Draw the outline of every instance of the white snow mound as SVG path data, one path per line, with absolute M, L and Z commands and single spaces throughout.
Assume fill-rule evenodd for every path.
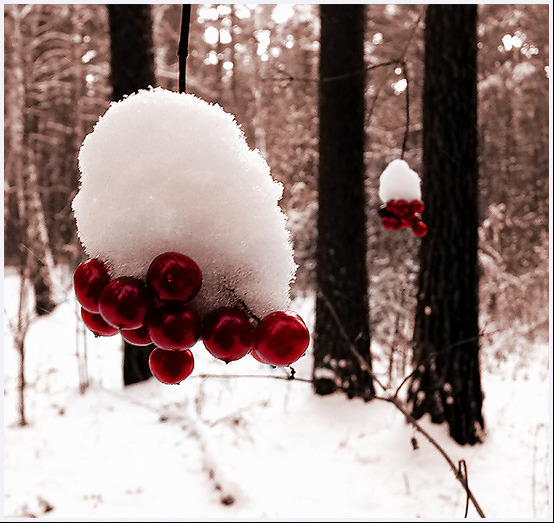
M 84 141 L 79 154 L 80 188 L 72 203 L 80 240 L 87 254 L 106 262 L 113 277 L 130 276 L 144 279 L 152 259 L 164 252 L 175 251 L 188 255 L 197 262 L 203 272 L 203 287 L 193 302 L 201 314 L 220 306 L 237 304 L 240 298 L 258 316 L 288 308 L 290 284 L 296 271 L 289 234 L 285 227 L 286 217 L 278 205 L 284 187 L 272 179 L 269 167 L 257 150 L 250 149 L 233 115 L 192 95 L 156 88 L 141 91 L 111 105 Z
M 410 168 L 406 161 L 398 159 L 394 159 L 384 170 L 380 177 L 380 181 L 379 196 L 383 203 L 393 200 L 403 199 L 409 201 L 416 199 L 421 201 L 420 179 L 417 173 Z

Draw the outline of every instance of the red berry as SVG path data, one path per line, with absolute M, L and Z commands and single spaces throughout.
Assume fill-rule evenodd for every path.
M 412 227 L 413 223 L 415 222 L 417 218 L 412 214 L 409 214 L 401 218 L 401 228 L 407 228 Z
M 261 357 L 256 350 L 252 350 L 251 353 L 251 354 L 254 358 L 255 359 L 259 362 L 265 364 L 267 364 L 267 362 L 261 358 Z
M 405 217 L 410 213 L 410 203 L 405 200 L 396 200 L 396 210 L 397 214 L 400 218 Z
M 191 350 L 176 351 L 166 350 L 156 347 L 151 353 L 149 357 L 149 366 L 153 376 L 162 383 L 167 384 L 173 384 L 178 383 L 188 377 L 191 373 L 194 367 L 194 358 Z
M 98 305 L 99 296 L 104 287 L 108 284 L 111 279 L 107 268 L 104 263 L 96 259 L 89 259 L 78 266 L 74 274 L 74 287 L 77 298 L 82 307 L 88 311 L 96 314 L 99 312 Z
M 143 324 L 142 326 L 137 329 L 122 329 L 120 332 L 123 339 L 129 343 L 136 346 L 144 346 L 149 345 L 153 342 L 150 337 L 147 325 Z
M 389 200 L 386 204 L 386 210 L 393 214 L 393 215 L 397 215 L 398 214 L 397 205 L 397 201 L 395 200 Z
M 84 322 L 88 329 L 98 336 L 112 336 L 118 333 L 119 331 L 117 328 L 110 325 L 104 321 L 100 314 L 92 313 L 81 307 L 81 316 Z
M 398 218 L 395 216 L 389 216 L 391 217 L 386 217 L 382 219 L 382 224 L 386 229 L 391 230 L 398 230 L 401 226 L 402 223 L 400 218 Z
M 162 303 L 151 310 L 148 317 L 148 326 L 149 334 L 153 343 L 163 349 L 170 350 L 181 350 L 189 348 L 198 340 L 200 333 L 200 327 L 198 313 L 189 305 L 181 303 Z
M 254 343 L 255 349 L 260 357 L 268 364 L 279 366 L 283 366 L 290 365 L 304 354 L 309 344 L 310 336 L 307 328 L 301 317 L 297 313 L 290 311 L 278 311 L 269 314 L 257 326 L 254 333 Z
M 418 200 L 412 200 L 410 203 L 410 207 L 411 211 L 413 214 L 417 214 L 422 212 L 424 207 L 422 202 Z
M 417 235 L 415 236 L 421 237 L 425 235 L 427 231 L 427 227 L 425 223 L 422 221 L 416 221 L 412 226 L 413 233 Z
M 213 356 L 228 363 L 239 359 L 243 357 L 249 352 L 252 347 L 253 339 L 253 329 L 244 313 L 235 308 L 223 307 L 215 310 L 206 315 L 202 322 L 202 336 L 205 347 Z
M 99 300 L 99 311 L 105 321 L 110 324 L 121 329 L 135 329 L 141 326 L 144 320 L 148 298 L 146 290 L 141 282 L 134 278 L 128 278 L 124 277 L 113 280 L 105 286 L 100 295 Z
M 158 256 L 152 263 L 149 268 L 147 275 L 147 283 L 154 291 L 159 298 L 164 301 L 188 301 L 196 296 L 200 289 L 202 282 L 202 274 L 200 269 L 196 263 L 189 257 L 176 252 L 167 252 Z
M 390 216 L 392 217 L 384 218 L 382 219 L 382 223 L 385 228 L 389 230 L 397 230 L 401 228 L 402 226 L 402 219 L 395 216 Z

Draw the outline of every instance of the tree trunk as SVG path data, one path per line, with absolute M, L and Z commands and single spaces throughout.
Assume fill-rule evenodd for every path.
M 364 155 L 365 135 L 364 122 L 365 106 L 364 97 L 365 75 L 364 51 L 365 5 L 320 5 L 321 25 L 319 76 L 319 149 L 317 273 L 316 323 L 314 341 L 314 364 L 313 375 L 316 394 L 327 394 L 341 389 L 351 398 L 357 396 L 369 401 L 374 395 L 372 379 L 359 365 L 350 350 L 349 340 L 371 366 L 368 297 L 366 208 Z M 333 309 L 349 339 L 345 340 L 333 313 Z
M 460 444 L 474 444 L 480 440 L 480 428 L 484 427 L 479 361 L 478 292 L 478 226 L 477 189 L 478 175 L 477 152 L 477 7 L 473 5 L 430 5 L 426 13 L 423 112 L 423 173 L 422 194 L 425 204 L 424 219 L 429 228 L 421 243 L 419 284 L 414 336 L 414 375 L 411 381 L 409 396 L 416 419 L 428 412 L 435 423 L 447 422 L 452 437 Z
M 111 43 L 111 76 L 113 92 L 112 96 L 113 100 L 120 100 L 124 96 L 145 88 L 155 85 L 155 75 L 151 9 L 149 5 L 108 4 L 109 23 Z M 128 385 L 146 380 L 151 376 L 148 359 L 155 345 L 150 345 L 146 347 L 136 347 L 124 341 L 123 374 L 124 384 Z

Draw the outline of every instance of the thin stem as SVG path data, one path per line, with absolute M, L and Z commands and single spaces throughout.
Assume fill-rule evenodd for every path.
M 178 50 L 179 78 L 179 93 L 186 93 L 186 66 L 188 53 L 191 10 L 191 4 L 183 4 L 182 9 L 182 17 L 180 37 Z
M 226 374 L 219 375 L 211 374 L 193 374 L 186 379 L 189 380 L 195 378 L 201 378 L 205 379 L 210 378 L 224 379 L 231 378 L 266 378 L 287 381 L 294 381 L 306 383 L 313 383 L 312 379 L 302 378 L 298 378 L 292 374 L 288 376 L 262 375 L 246 375 L 240 374 L 236 375 Z
M 403 140 L 401 154 L 401 159 L 404 159 L 408 137 L 409 132 L 410 120 L 410 106 L 409 85 L 408 70 L 407 65 L 404 60 L 401 65 L 404 77 L 406 81 L 405 96 L 405 110 L 406 114 L 405 119 L 406 122 L 404 138 Z
M 456 478 L 461 484 L 466 492 L 468 497 L 471 501 L 480 517 L 485 519 L 485 515 L 473 494 L 468 486 L 467 481 L 446 452 L 428 432 L 420 426 L 416 419 L 406 410 L 397 397 L 390 397 L 388 398 L 375 396 L 375 399 L 393 404 L 404 416 L 409 423 L 428 440 L 431 444 L 443 457 L 454 473 Z
M 467 518 L 468 514 L 469 506 L 469 499 L 468 478 L 467 465 L 466 461 L 463 459 L 459 460 L 458 467 L 459 473 L 462 477 L 465 483 L 466 491 L 467 495 L 466 500 L 466 504 L 465 509 L 464 518 Z

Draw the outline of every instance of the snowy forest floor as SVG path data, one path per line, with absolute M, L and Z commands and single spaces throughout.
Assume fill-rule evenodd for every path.
M 34 320 L 27 337 L 27 427 L 17 427 L 17 384 L 18 358 L 9 324 L 17 315 L 18 278 L 7 268 L 4 283 L 4 517 L 87 518 L 177 518 L 181 520 L 260 518 L 363 519 L 463 518 L 466 495 L 442 457 L 406 423 L 401 414 L 389 403 L 350 400 L 339 394 L 318 398 L 307 383 L 257 378 L 198 378 L 199 373 L 284 375 L 283 370 L 263 366 L 249 356 L 228 366 L 212 357 L 200 344 L 193 349 L 196 365 L 192 376 L 177 386 L 165 386 L 154 380 L 123 388 L 121 337 L 96 339 L 87 332 L 89 390 L 80 395 L 76 351 L 76 306 L 72 295 L 49 316 Z M 462 448 L 448 437 L 446 428 L 422 419 L 422 424 L 455 460 L 466 459 L 470 487 L 487 516 L 495 518 L 551 518 L 551 386 L 548 345 L 531 345 L 506 355 L 505 362 L 491 359 L 502 348 L 484 348 L 482 358 L 486 437 L 483 444 Z M 294 307 L 313 327 L 313 299 L 296 302 Z M 311 377 L 311 351 L 294 365 L 298 377 Z M 415 435 L 419 448 L 413 449 L 411 439 Z M 477 516 L 470 505 L 469 517 Z

